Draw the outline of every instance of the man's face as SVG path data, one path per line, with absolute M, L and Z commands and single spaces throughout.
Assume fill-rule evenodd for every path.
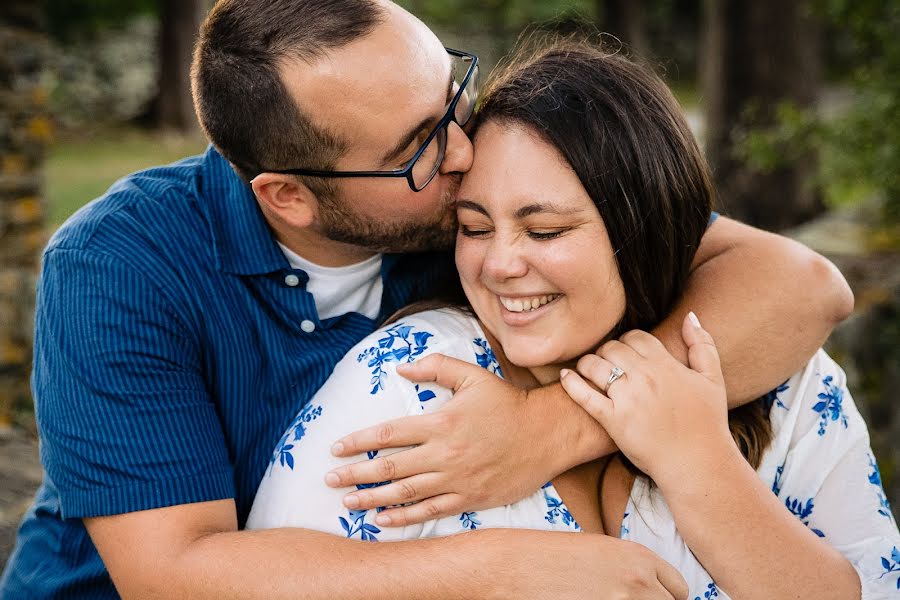
M 395 5 L 387 3 L 385 20 L 370 34 L 309 64 L 292 61 L 281 69 L 286 84 L 303 111 L 317 124 L 346 142 L 347 150 L 334 167 L 338 170 L 389 170 L 404 167 L 443 115 L 454 91 L 452 84 L 451 58 L 435 35 L 418 20 Z M 376 251 L 410 251 L 446 248 L 452 244 L 456 231 L 454 202 L 461 175 L 472 166 L 472 146 L 465 134 L 454 122 L 449 125 L 446 154 L 438 174 L 423 191 L 413 192 L 404 178 L 334 179 L 335 197 L 319 197 L 318 226 L 325 237 Z

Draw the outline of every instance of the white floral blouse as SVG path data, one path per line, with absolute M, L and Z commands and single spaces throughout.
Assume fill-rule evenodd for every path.
M 500 367 L 477 320 L 458 311 L 443 309 L 416 314 L 379 330 L 362 341 L 339 362 L 328 381 L 294 419 L 276 447 L 249 516 L 247 528 L 302 527 L 367 541 L 399 540 L 442 536 L 480 528 L 507 527 L 580 532 L 579 526 L 550 482 L 518 503 L 487 510 L 474 511 L 401 528 L 378 528 L 370 511 L 347 510 L 341 502 L 348 489 L 331 489 L 324 484 L 324 475 L 335 467 L 378 455 L 340 459 L 330 455 L 331 444 L 345 434 L 399 417 L 436 411 L 452 397 L 449 391 L 434 385 L 413 384 L 395 373 L 396 365 L 439 352 L 481 366 L 502 377 Z M 757 472 L 790 512 L 839 551 L 852 563 L 861 577 L 864 599 L 900 598 L 900 535 L 881 485 L 879 471 L 869 447 L 868 431 L 846 388 L 844 372 L 821 350 L 802 370 L 767 396 L 774 436 Z M 621 529 L 620 537 L 644 544 L 677 568 L 689 583 L 691 600 L 728 599 L 686 546 L 658 489 L 638 478 L 632 490 Z

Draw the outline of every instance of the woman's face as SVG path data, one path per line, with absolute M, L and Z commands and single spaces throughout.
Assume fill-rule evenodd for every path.
M 625 306 L 625 294 L 607 232 L 599 212 L 572 169 L 553 146 L 522 126 L 488 122 L 480 128 L 474 142 L 475 154 L 474 167 L 464 176 L 459 195 L 458 208 L 459 230 L 456 249 L 456 263 L 466 295 L 481 322 L 497 338 L 509 360 L 518 366 L 530 368 L 564 363 L 593 350 L 622 317 Z

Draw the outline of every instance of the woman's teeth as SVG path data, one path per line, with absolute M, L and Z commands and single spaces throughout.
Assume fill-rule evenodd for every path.
M 500 297 L 499 298 L 504 307 L 511 312 L 523 312 L 532 311 L 560 297 L 560 294 L 552 294 L 550 295 L 538 296 L 530 298 L 519 298 L 515 299 Z

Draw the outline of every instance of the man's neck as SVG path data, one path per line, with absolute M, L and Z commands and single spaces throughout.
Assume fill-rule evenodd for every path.
M 270 223 L 277 241 L 301 257 L 319 266 L 332 268 L 347 266 L 359 263 L 373 256 L 375 252 L 364 248 L 328 239 L 314 231 L 306 230 L 298 231 L 294 230 L 288 231 L 276 224 Z

